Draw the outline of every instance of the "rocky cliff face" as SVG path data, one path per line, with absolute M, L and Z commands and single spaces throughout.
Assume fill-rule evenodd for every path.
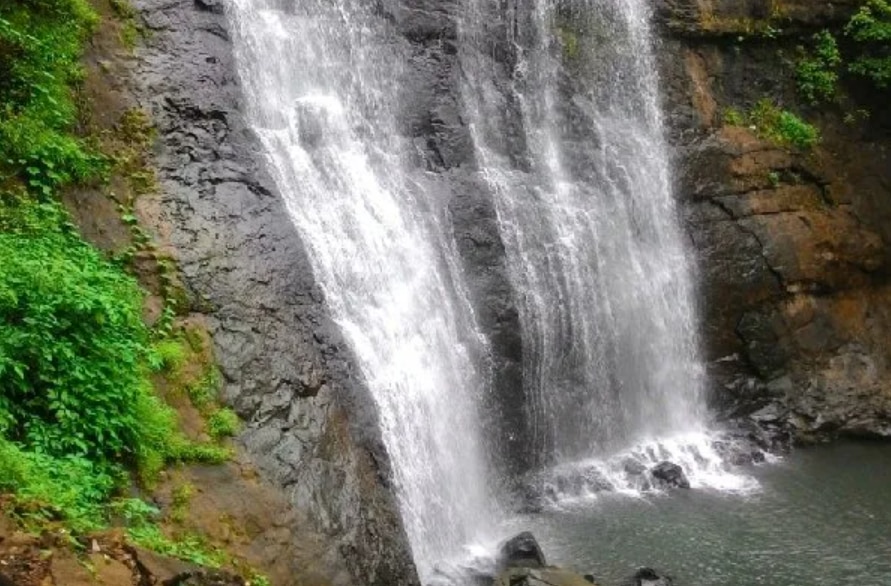
M 868 93 L 849 87 L 850 106 L 809 109 L 798 102 L 791 73 L 795 48 L 814 31 L 843 24 L 858 1 L 658 0 L 657 5 L 667 115 L 677 155 L 677 181 L 688 230 L 698 255 L 709 359 L 719 403 L 729 415 L 750 412 L 772 403 L 771 416 L 794 424 L 800 437 L 823 436 L 838 432 L 891 436 L 891 297 L 889 243 L 891 236 L 891 120 Z M 221 0 L 135 0 L 150 34 L 138 57 L 134 91 L 160 127 L 156 157 L 165 194 L 157 209 L 159 236 L 176 251 L 196 309 L 208 313 L 225 382 L 225 397 L 250 424 L 239 441 L 267 478 L 285 490 L 302 518 L 294 526 L 294 542 L 310 543 L 294 581 L 318 584 L 409 584 L 417 581 L 389 481 L 389 464 L 378 435 L 374 405 L 353 368 L 349 351 L 329 319 L 301 243 L 263 166 L 263 155 L 239 113 L 240 95 Z M 381 0 L 376 8 L 413 49 L 402 87 L 404 133 L 416 142 L 420 165 L 449 202 L 456 236 L 481 322 L 490 339 L 493 391 L 487 411 L 491 441 L 511 447 L 502 466 L 522 473 L 523 432 L 522 349 L 514 292 L 510 288 L 491 196 L 480 178 L 462 104 L 457 25 L 462 3 L 451 0 Z M 725 107 L 745 108 L 765 95 L 803 112 L 821 126 L 825 140 L 812 152 L 798 152 L 762 141 L 751 130 L 722 124 Z M 512 22 L 493 23 L 491 54 L 481 55 L 505 76 L 494 85 L 508 88 L 514 48 L 509 41 Z M 847 108 L 873 108 L 870 121 L 843 122 Z
M 300 518 L 292 526 L 295 549 L 293 584 L 412 584 L 418 582 L 389 481 L 389 463 L 380 441 L 374 405 L 352 367 L 349 352 L 328 317 L 301 243 L 272 182 L 263 171 L 263 155 L 239 112 L 240 93 L 222 3 L 218 0 L 136 0 L 148 33 L 144 46 L 138 50 L 133 92 L 140 103 L 151 114 L 159 132 L 155 158 L 164 197 L 148 215 L 157 217 L 158 237 L 172 248 L 191 293 L 193 309 L 207 313 L 224 382 L 224 398 L 248 423 L 239 443 L 264 475 L 287 493 Z
M 891 436 L 891 379 L 888 338 L 891 325 L 889 274 L 889 215 L 891 211 L 891 125 L 880 95 L 853 84 L 845 85 L 840 103 L 808 108 L 796 93 L 794 69 L 799 50 L 817 30 L 839 30 L 861 2 L 664 0 L 657 5 L 663 39 L 662 60 L 668 113 L 677 154 L 678 191 L 685 204 L 687 225 L 699 257 L 709 358 L 723 406 L 747 412 L 774 401 L 770 416 L 788 420 L 801 440 L 840 433 Z M 727 126 L 722 119 L 727 108 L 745 109 L 765 97 L 803 115 L 820 129 L 824 139 L 812 152 L 783 148 L 759 139 L 753 129 Z M 853 118 L 851 113 L 871 111 L 868 121 Z

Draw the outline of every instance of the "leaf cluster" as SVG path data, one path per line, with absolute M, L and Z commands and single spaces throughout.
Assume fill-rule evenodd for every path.
M 181 461 L 219 462 L 230 457 L 226 448 L 190 443 L 178 429 L 176 414 L 152 392 L 151 365 L 175 369 L 181 359 L 178 348 L 147 328 L 142 319 L 143 294 L 135 280 L 82 239 L 56 196 L 62 188 L 100 178 L 110 163 L 139 171 L 145 166 L 135 153 L 110 162 L 93 153 L 77 135 L 78 113 L 74 96 L 83 73 L 78 61 L 97 19 L 86 0 L 19 0 L 0 3 L 0 494 L 11 500 L 15 515 L 27 523 L 58 522 L 77 532 L 104 525 L 120 508 L 114 497 L 130 480 L 131 471 L 148 484 L 166 463 Z M 122 131 L 141 153 L 152 138 L 152 129 L 144 114 L 134 111 L 122 119 Z M 131 502 L 124 514 L 139 508 Z
M 141 443 L 139 413 L 150 394 L 140 368 L 147 352 L 145 327 L 141 320 L 141 292 L 134 281 L 102 259 L 95 250 L 65 235 L 47 233 L 39 235 L 0 234 L 0 429 L 7 438 L 51 455 L 75 455 L 116 462 L 133 455 L 131 447 Z
M 792 147 L 804 150 L 809 149 L 817 145 L 820 140 L 820 134 L 816 127 L 803 120 L 790 111 L 782 109 L 769 98 L 761 98 L 747 113 L 731 107 L 724 112 L 724 122 L 729 125 L 736 126 L 749 126 L 761 138 L 782 146 Z
M 843 33 L 848 42 L 843 56 L 834 34 L 825 30 L 813 36 L 811 49 L 796 64 L 796 76 L 799 92 L 806 101 L 813 105 L 832 100 L 835 96 L 840 75 L 845 71 L 867 79 L 879 89 L 887 89 L 891 84 L 891 0 L 867 0 L 844 27 Z
M 870 79 L 878 88 L 887 89 L 891 83 L 891 3 L 887 0 L 869 0 L 852 18 L 845 28 L 845 34 L 860 45 L 860 55 L 853 60 L 849 67 L 850 71 Z
M 79 61 L 85 41 L 99 20 L 85 0 L 23 0 L 0 5 L 0 178 L 17 178 L 32 192 L 48 198 L 56 188 L 67 183 L 88 181 L 101 176 L 107 167 L 104 159 L 91 151 L 83 141 L 69 132 L 76 125 L 78 112 L 72 93 L 84 75 Z
M 800 61 L 796 68 L 796 76 L 799 91 L 807 102 L 813 105 L 822 102 L 831 100 L 835 95 L 839 76 L 838 69 L 842 61 L 841 55 L 835 37 L 826 30 L 813 35 L 814 48 L 812 53 Z

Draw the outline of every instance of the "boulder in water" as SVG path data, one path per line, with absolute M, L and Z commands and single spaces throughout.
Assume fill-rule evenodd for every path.
M 495 586 L 590 586 L 595 583 L 578 574 L 558 568 L 510 568 L 500 574 Z
M 626 474 L 630 476 L 638 476 L 644 474 L 646 471 L 646 467 L 643 463 L 638 460 L 634 458 L 628 457 L 623 462 L 623 469 Z
M 672 586 L 673 582 L 672 578 L 651 568 L 642 567 L 638 569 L 622 586 Z
M 546 566 L 546 562 L 545 557 L 537 541 L 531 532 L 523 532 L 506 541 L 500 548 L 498 562 L 498 567 L 502 569 L 513 568 L 542 568 Z
M 663 461 L 652 468 L 650 472 L 653 477 L 663 485 L 669 487 L 689 489 L 690 485 L 689 481 L 682 467 L 669 461 Z

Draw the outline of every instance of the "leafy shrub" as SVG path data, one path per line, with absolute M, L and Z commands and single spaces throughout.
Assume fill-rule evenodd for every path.
M 163 370 L 172 373 L 177 371 L 184 363 L 186 359 L 186 350 L 181 340 L 174 338 L 168 338 L 160 341 L 152 347 L 152 354 L 149 361 L 155 370 Z
M 813 36 L 814 50 L 810 55 L 799 62 L 796 68 L 797 85 L 800 93 L 809 103 L 814 104 L 830 100 L 835 96 L 838 80 L 838 69 L 842 61 L 840 52 L 835 38 L 829 31 L 823 31 Z
M 225 408 L 221 408 L 214 412 L 209 418 L 207 424 L 207 429 L 208 433 L 212 438 L 217 439 L 234 436 L 238 433 L 240 426 L 240 421 L 237 415 L 231 409 Z
M 750 111 L 746 113 L 733 109 L 725 111 L 724 120 L 726 124 L 739 126 L 750 125 L 761 138 L 783 146 L 790 146 L 802 149 L 812 148 L 819 142 L 820 138 L 818 130 L 789 111 L 781 109 L 769 98 L 765 98 L 758 101 Z
M 146 344 L 148 333 L 141 319 L 141 293 L 134 280 L 102 259 L 94 249 L 67 236 L 49 233 L 41 235 L 0 234 L 0 432 L 7 438 L 47 454 L 59 456 L 77 455 L 113 463 L 154 457 L 151 452 L 162 448 L 173 429 L 173 421 L 148 387 L 143 366 L 148 350 Z
M 129 528 L 128 532 L 132 540 L 138 545 L 165 555 L 208 567 L 219 568 L 228 561 L 227 556 L 220 551 L 213 548 L 203 539 L 197 535 L 189 533 L 184 533 L 173 539 L 164 534 L 157 525 L 148 523 Z
M 724 112 L 723 119 L 725 124 L 733 126 L 742 126 L 746 124 L 745 115 L 740 110 L 730 107 L 732 108 L 727 108 Z
M 102 503 L 109 498 L 116 485 L 116 469 L 100 466 L 84 458 L 78 457 L 55 458 L 44 454 L 26 451 L 7 441 L 0 438 L 0 491 L 15 491 L 18 501 L 30 504 L 19 514 L 25 522 L 44 520 L 50 518 L 60 519 L 76 530 L 90 530 L 101 526 L 105 516 L 102 509 Z
M 48 197 L 57 186 L 72 182 L 82 182 L 102 175 L 106 167 L 104 160 L 90 151 L 83 142 L 68 133 L 77 121 L 77 110 L 72 95 L 73 88 L 84 75 L 78 62 L 84 42 L 99 20 L 85 0 L 24 0 L 0 5 L 0 171 L 18 176 L 32 192 Z
M 891 82 L 891 3 L 887 0 L 870 0 L 862 6 L 845 27 L 845 34 L 860 45 L 860 54 L 851 63 L 849 68 L 851 72 L 868 78 L 880 88 L 887 88 Z
M 792 113 L 781 109 L 768 99 L 761 99 L 754 107 L 750 113 L 750 119 L 760 137 L 782 145 L 790 145 L 798 148 L 805 149 L 812 147 L 819 141 L 819 133 L 815 127 L 802 120 Z

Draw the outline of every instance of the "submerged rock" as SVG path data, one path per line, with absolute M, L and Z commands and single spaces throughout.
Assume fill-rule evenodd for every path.
M 498 567 L 502 569 L 511 568 L 541 568 L 546 566 L 546 559 L 535 537 L 529 532 L 523 532 L 508 540 L 501 546 L 498 561 Z
M 578 574 L 563 569 L 550 567 L 538 569 L 528 568 L 512 568 L 505 571 L 498 577 L 495 586 L 591 586 L 594 582 Z
M 679 488 L 689 489 L 690 485 L 689 481 L 682 467 L 674 463 L 667 461 L 663 461 L 651 469 L 651 475 L 664 486 Z
M 622 586 L 672 586 L 674 583 L 670 576 L 662 574 L 651 568 L 642 567 L 638 569 Z

